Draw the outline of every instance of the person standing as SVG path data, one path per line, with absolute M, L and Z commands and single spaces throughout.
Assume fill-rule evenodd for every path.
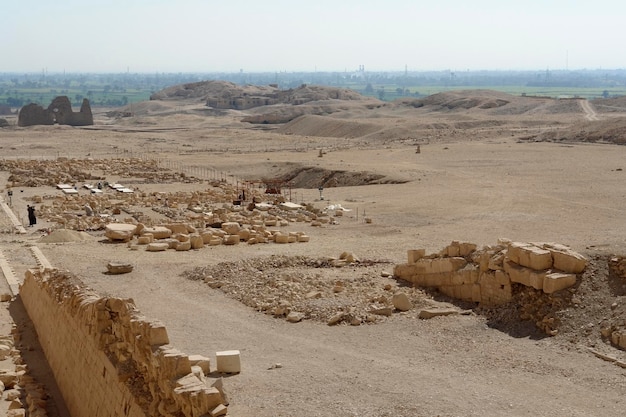
M 36 223 L 36 219 L 35 208 L 34 206 L 27 205 L 28 216 L 29 220 L 29 227 L 33 227 Z

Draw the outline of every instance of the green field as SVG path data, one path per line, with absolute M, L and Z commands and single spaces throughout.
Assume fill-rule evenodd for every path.
M 445 72 L 427 74 L 381 73 L 346 74 L 334 73 L 302 73 L 280 74 L 280 82 L 276 73 L 246 74 L 245 79 L 239 74 L 55 74 L 18 74 L 0 73 L 0 105 L 7 105 L 14 109 L 32 103 L 47 107 L 56 96 L 67 96 L 75 107 L 79 107 L 85 97 L 89 100 L 92 107 L 118 107 L 137 102 L 148 100 L 151 94 L 169 86 L 208 80 L 220 80 L 258 85 L 278 84 L 281 89 L 295 88 L 303 84 L 320 85 L 352 89 L 362 94 L 388 101 L 404 98 L 422 98 L 439 92 L 477 89 L 498 91 L 514 95 L 544 96 L 557 98 L 562 97 L 577 97 L 591 99 L 626 95 L 626 71 L 591 71 L 587 72 L 553 72 L 551 76 L 533 73 L 523 74 L 498 72 L 455 75 Z

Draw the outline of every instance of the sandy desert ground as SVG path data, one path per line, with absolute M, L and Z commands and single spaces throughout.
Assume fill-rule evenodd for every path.
M 36 244 L 55 267 L 70 270 L 99 293 L 133 298 L 143 314 L 166 323 L 172 345 L 187 353 L 212 357 L 217 350 L 241 350 L 242 372 L 224 379 L 230 398 L 229 415 L 240 417 L 319 416 L 623 416 L 626 409 L 626 369 L 593 356 L 588 347 L 625 361 L 626 354 L 600 339 L 599 324 L 608 317 L 626 317 L 626 298 L 609 290 L 605 261 L 612 255 L 626 253 L 626 219 L 624 215 L 626 146 L 572 140 L 595 127 L 621 123 L 626 111 L 602 112 L 590 103 L 546 101 L 532 107 L 524 99 L 514 106 L 447 106 L 427 102 L 424 106 L 341 103 L 333 114 L 309 114 L 286 124 L 248 124 L 240 120 L 259 111 L 223 111 L 211 116 L 196 100 L 136 104 L 133 117 L 111 118 L 97 111 L 95 126 L 80 128 L 57 126 L 0 129 L 0 153 L 3 159 L 105 159 L 135 157 L 159 160 L 163 170 L 179 171 L 237 182 L 301 172 L 298 180 L 309 187 L 290 189 L 291 200 L 321 208 L 337 203 L 348 210 L 335 225 L 290 224 L 286 230 L 307 232 L 309 243 L 221 246 L 186 252 L 149 253 L 129 250 L 125 244 L 107 244 L 101 231 L 88 231 L 92 238 L 80 242 L 44 243 L 40 239 L 57 226 L 43 218 L 25 234 L 0 233 L 0 248 L 18 277 L 36 264 L 29 247 Z M 582 302 L 563 311 L 562 331 L 550 338 L 503 310 L 502 315 L 459 303 L 458 309 L 473 309 L 472 314 L 419 320 L 416 307 L 454 302 L 383 276 L 405 260 L 407 249 L 425 248 L 431 254 L 455 240 L 491 245 L 499 240 L 562 242 L 591 259 L 578 290 Z M 294 323 L 265 314 L 238 301 L 237 295 L 186 277 L 196 266 L 218 271 L 215 267 L 240 271 L 237 279 L 253 282 L 262 271 L 305 288 L 311 281 L 329 285 L 338 281 L 356 288 L 352 302 L 370 291 L 384 292 L 385 284 L 410 292 L 415 309 L 354 327 L 344 322 L 334 327 L 315 319 Z M 95 170 L 108 181 L 125 183 L 143 192 L 189 191 L 210 187 L 208 182 L 148 183 Z M 53 186 L 13 187 L 12 210 L 26 222 L 26 206 L 33 196 L 61 196 Z M 366 263 L 340 268 L 315 268 L 295 262 L 298 257 L 313 259 L 336 257 L 347 250 Z M 2 308 L 4 335 L 13 321 L 27 332 L 29 324 L 20 312 L 18 299 Z M 54 383 L 36 357 L 36 347 L 24 354 L 32 356 L 32 371 L 54 393 Z M 134 272 L 115 276 L 104 274 L 109 260 L 133 262 Z M 316 182 L 333 172 L 339 185 L 324 187 L 322 201 Z M 66 416 L 62 401 L 51 402 L 50 416 Z M 0 172 L 0 188 L 5 199 L 10 172 Z M 497 102 L 501 94 L 485 92 L 478 101 Z M 273 268 L 272 255 L 291 261 Z M 2 212 L 0 225 L 9 222 Z M 158 219 L 159 213 L 143 209 Z

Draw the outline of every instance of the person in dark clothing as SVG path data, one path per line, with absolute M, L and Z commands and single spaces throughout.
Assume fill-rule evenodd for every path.
M 29 220 L 29 227 L 33 227 L 36 223 L 36 219 L 35 208 L 34 206 L 27 205 L 28 216 Z

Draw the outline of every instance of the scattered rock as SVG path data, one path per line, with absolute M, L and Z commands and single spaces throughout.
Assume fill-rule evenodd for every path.
M 451 308 L 433 308 L 429 309 L 423 309 L 418 313 L 418 318 L 423 319 L 429 319 L 438 316 L 442 316 L 455 315 L 459 314 L 458 310 Z
M 132 272 L 134 267 L 132 264 L 118 261 L 110 261 L 107 265 L 107 269 L 109 274 L 123 274 L 127 273 Z
M 400 311 L 407 311 L 412 310 L 413 306 L 407 295 L 403 292 L 397 292 L 393 295 L 392 300 L 392 302 L 395 308 Z

